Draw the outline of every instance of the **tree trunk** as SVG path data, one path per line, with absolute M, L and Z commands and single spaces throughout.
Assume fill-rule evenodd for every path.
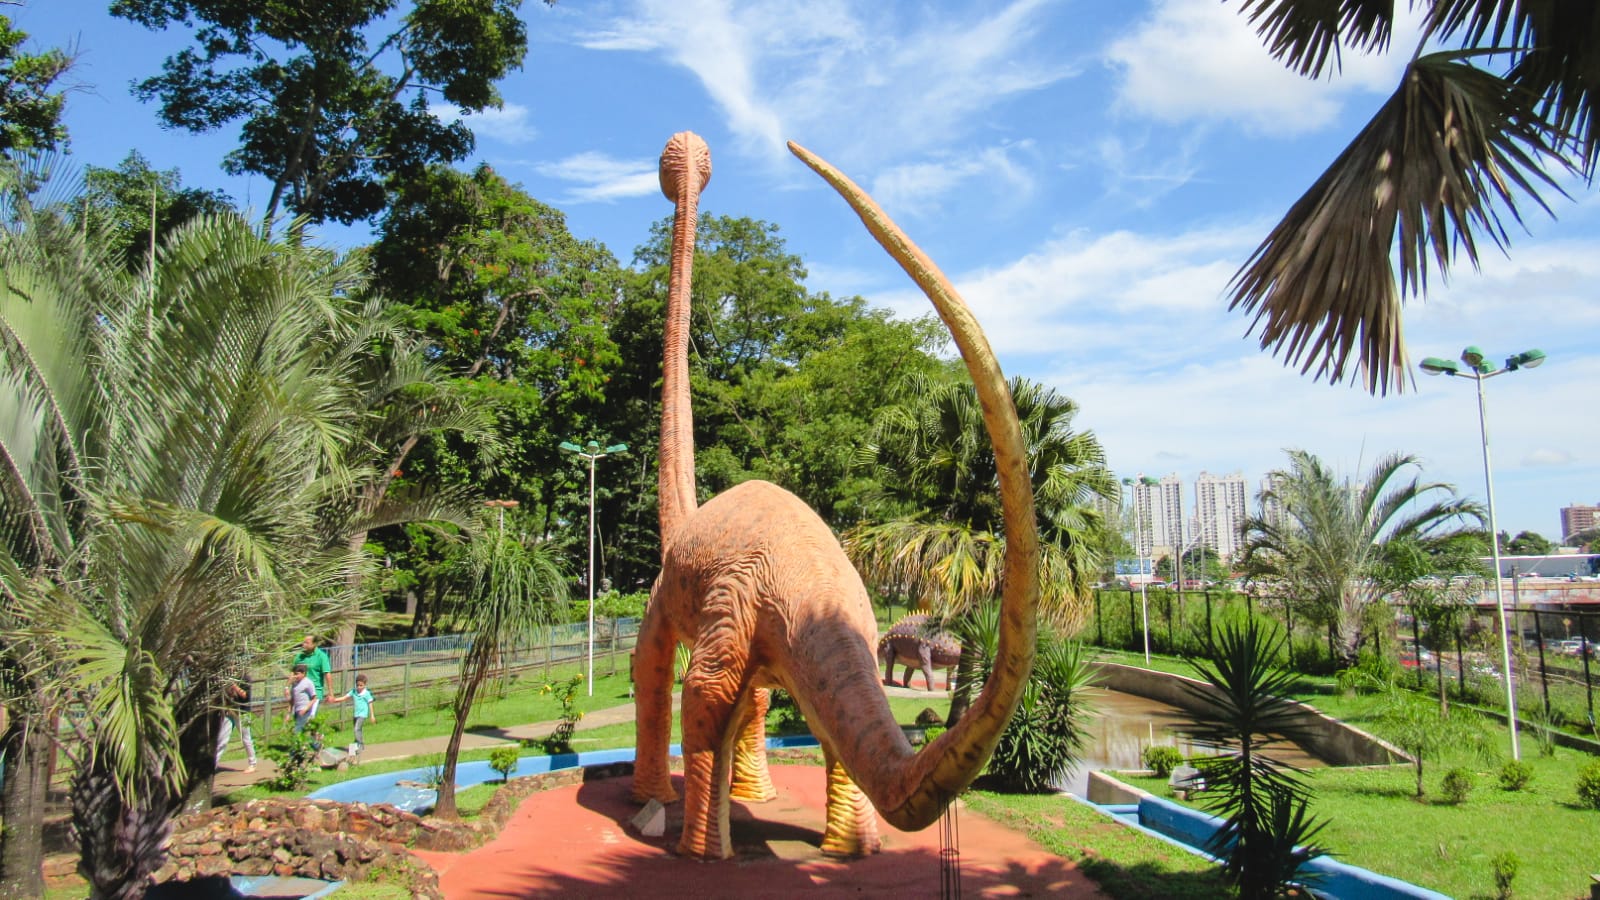
M 473 702 L 486 670 L 479 666 L 478 672 L 471 674 L 464 682 L 457 698 L 455 720 L 446 750 L 439 783 L 437 787 L 437 798 L 434 811 L 435 816 L 453 821 L 459 818 L 455 797 L 456 769 L 465 728 Z
M 35 716 L 24 715 L 13 709 L 0 739 L 0 752 L 4 752 L 3 789 L 0 793 L 0 813 L 4 819 L 4 827 L 0 831 L 0 898 L 29 898 L 43 896 L 43 811 L 47 796 L 51 756 L 55 751 L 54 742 Z
M 72 816 L 80 847 L 79 873 L 89 884 L 91 900 L 139 900 L 148 888 L 149 878 L 166 860 L 166 844 L 172 829 L 172 817 L 162 801 L 166 792 L 160 784 L 144 783 L 140 794 L 144 802 L 137 806 L 125 805 L 111 773 L 98 761 L 74 778 L 72 797 Z

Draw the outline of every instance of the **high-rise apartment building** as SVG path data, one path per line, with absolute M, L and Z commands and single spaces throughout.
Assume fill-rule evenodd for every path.
M 1224 560 L 1232 560 L 1241 546 L 1238 532 L 1239 526 L 1248 514 L 1246 481 L 1242 473 L 1237 472 L 1227 475 L 1215 475 L 1202 471 L 1197 477 L 1195 488 L 1195 519 L 1199 542 L 1214 551 Z
M 1561 532 L 1563 542 L 1568 538 L 1576 534 L 1595 528 L 1600 519 L 1600 506 L 1574 504 L 1560 510 Z

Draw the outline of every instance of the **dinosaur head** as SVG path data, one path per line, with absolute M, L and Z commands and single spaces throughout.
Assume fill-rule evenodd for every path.
M 659 170 L 660 183 L 665 196 L 676 204 L 690 191 L 697 195 L 704 189 L 711 175 L 710 151 L 705 141 L 693 132 L 684 131 L 674 134 L 667 143 L 660 157 Z M 687 178 L 695 183 L 685 184 Z

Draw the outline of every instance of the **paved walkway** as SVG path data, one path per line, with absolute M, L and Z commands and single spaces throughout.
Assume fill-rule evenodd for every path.
M 774 764 L 770 770 L 779 796 L 765 804 L 730 803 L 730 823 L 735 859 L 702 864 L 677 857 L 670 849 L 681 829 L 682 803 L 667 806 L 666 837 L 648 839 L 626 823 L 640 808 L 628 796 L 631 778 L 603 778 L 535 794 L 524 801 L 495 839 L 465 854 L 412 851 L 441 874 L 440 886 L 447 900 L 502 900 L 531 897 L 633 898 L 750 898 L 802 896 L 808 898 L 939 897 L 943 883 L 940 826 L 909 834 L 880 823 L 883 852 L 864 858 L 839 862 L 820 853 L 826 780 L 821 766 Z M 1095 883 L 1072 865 L 1020 834 L 975 814 L 957 812 L 960 894 L 978 897 L 1051 897 L 1084 900 L 1103 899 Z

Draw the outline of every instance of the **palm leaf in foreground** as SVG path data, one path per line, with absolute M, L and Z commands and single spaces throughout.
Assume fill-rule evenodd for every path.
M 1404 390 L 1409 378 L 1400 317 L 1403 298 L 1425 290 L 1430 258 L 1446 276 L 1457 248 L 1476 267 L 1480 236 L 1504 249 L 1508 241 L 1500 210 L 1520 222 L 1517 200 L 1526 196 L 1548 211 L 1539 188 L 1560 189 L 1542 166 L 1570 167 L 1557 151 L 1562 136 L 1534 110 L 1535 98 L 1498 77 L 1467 63 L 1476 53 L 1451 52 L 1420 56 L 1407 67 L 1398 90 L 1312 187 L 1294 205 L 1233 278 L 1231 306 L 1254 314 L 1250 331 L 1259 330 L 1260 345 L 1316 377 L 1343 382 L 1353 361 L 1358 364 L 1362 385 L 1373 394 Z M 1390 254 L 1399 244 L 1398 286 Z

